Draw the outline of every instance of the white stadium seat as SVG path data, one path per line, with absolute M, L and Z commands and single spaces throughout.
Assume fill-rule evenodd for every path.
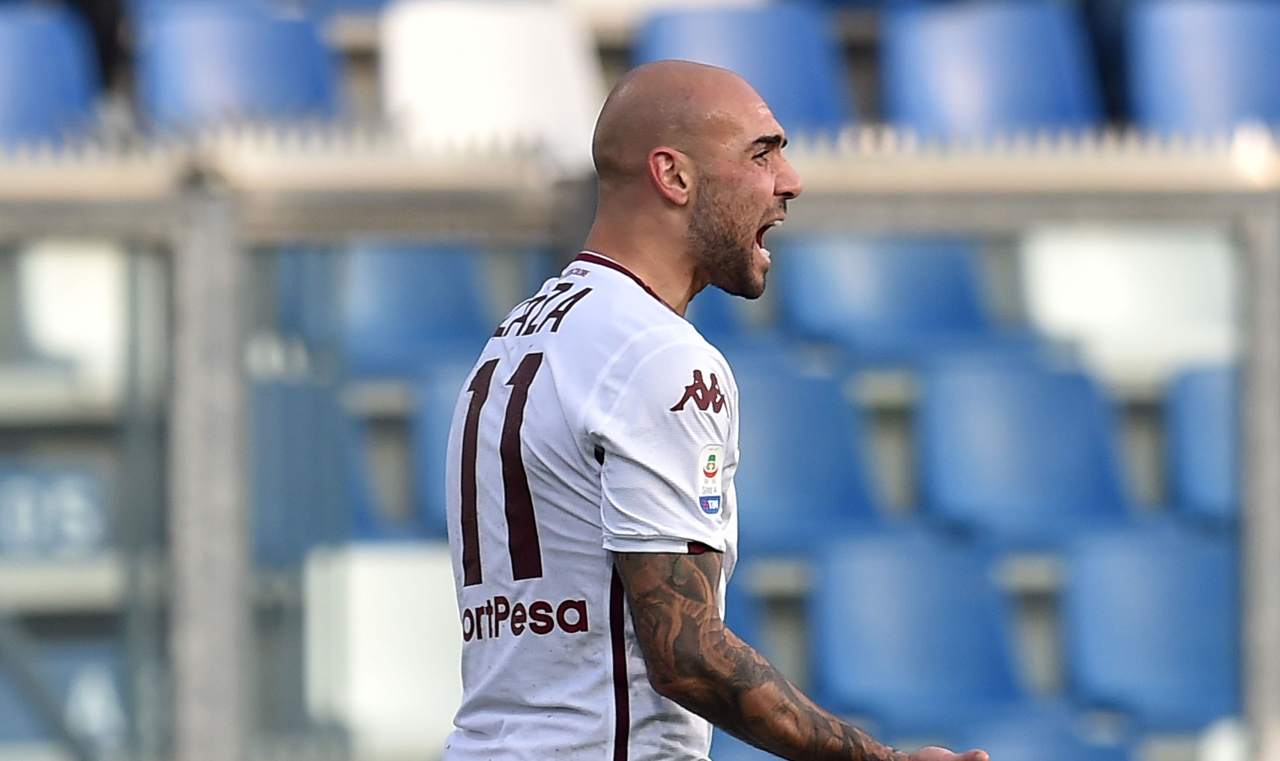
M 569 11 L 557 5 L 519 0 L 498 3 L 424 0 L 401 0 L 384 12 L 381 25 L 382 87 L 384 107 L 388 115 L 416 145 L 445 149 L 480 149 L 516 145 L 525 141 L 540 144 L 558 169 L 575 176 L 590 171 L 590 144 L 595 120 L 605 95 L 604 76 L 588 31 Z
M 1237 321 L 1238 299 L 1234 257 L 1228 237 L 1221 231 L 1203 228 L 1083 227 L 1046 227 L 1028 233 L 1022 243 L 1023 288 L 1030 321 L 1049 336 L 1076 344 L 1089 368 L 1114 384 L 1147 387 L 1163 384 L 1173 372 L 1189 364 L 1221 363 L 1234 355 L 1238 340 Z

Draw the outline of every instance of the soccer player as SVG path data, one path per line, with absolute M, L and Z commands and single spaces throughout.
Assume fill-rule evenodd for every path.
M 744 80 L 724 69 L 667 60 L 639 67 L 622 78 L 601 109 L 592 148 L 599 181 L 598 211 L 584 251 L 555 278 L 511 311 L 484 348 L 455 407 L 447 461 L 449 532 L 462 628 L 464 697 L 445 751 L 445 761 L 699 761 L 707 758 L 713 724 L 783 758 L 822 761 L 985 761 L 986 753 L 927 748 L 911 755 L 895 751 L 818 707 L 722 622 L 724 589 L 734 568 L 738 519 L 733 478 L 739 462 L 737 389 L 727 361 L 682 317 L 691 299 L 708 284 L 750 299 L 762 295 L 771 258 L 763 240 L 801 190 L 800 180 L 781 152 L 787 139 L 765 103 Z

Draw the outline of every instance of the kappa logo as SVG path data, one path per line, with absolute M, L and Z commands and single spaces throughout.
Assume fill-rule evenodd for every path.
M 709 408 L 715 413 L 721 412 L 726 402 L 725 398 L 719 387 L 718 379 L 715 373 L 709 373 L 710 379 L 710 385 L 705 382 L 703 372 L 699 370 L 693 370 L 693 383 L 685 387 L 684 396 L 669 410 L 674 412 L 683 410 L 688 402 L 692 400 L 702 412 Z

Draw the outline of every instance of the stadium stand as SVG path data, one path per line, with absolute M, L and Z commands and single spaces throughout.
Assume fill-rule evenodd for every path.
M 1241 433 L 1238 421 L 1238 370 L 1224 366 L 1187 369 L 1176 378 L 1167 393 L 1165 411 L 1165 452 L 1171 505 L 1186 515 L 1202 518 L 1217 523 L 1230 523 L 1238 518 L 1241 491 L 1239 458 Z
M 342 345 L 349 373 L 357 377 L 381 377 L 416 378 L 431 357 L 447 353 L 450 345 L 476 354 L 491 334 L 496 323 L 484 272 L 483 252 L 468 246 L 441 243 L 430 246 L 361 244 L 350 249 L 341 282 Z
M 990 579 L 984 556 L 966 545 L 915 530 L 902 533 L 870 534 L 832 542 L 821 549 L 809 604 L 809 634 L 816 667 L 813 674 L 814 693 L 826 706 L 842 714 L 868 718 L 874 727 L 888 736 L 953 735 L 977 717 L 1032 711 L 1013 666 L 1010 612 Z
M 76 559 L 100 554 L 111 546 L 114 540 L 115 517 L 108 498 L 108 488 L 101 473 L 80 464 L 48 460 L 32 462 L 0 458 L 0 560 L 31 559 Z
M 118 753 L 123 748 L 128 729 L 123 700 L 122 654 L 118 646 L 105 640 L 75 639 L 58 639 L 42 642 L 36 651 L 31 666 L 50 688 L 52 695 L 72 729 L 87 739 L 95 752 L 102 754 Z M 37 745 L 52 740 L 54 733 L 33 709 L 15 683 L 0 668 L 0 748 L 24 749 L 30 754 Z
M 413 492 L 417 511 L 433 536 L 441 538 L 446 537 L 446 459 L 449 430 L 453 413 L 461 391 L 467 382 L 475 357 L 470 355 L 434 362 L 422 375 L 417 387 L 417 404 L 412 423 L 414 474 Z
M 1243 123 L 1251 121 L 1273 124 L 1280 122 L 1280 89 L 1270 77 L 1259 77 L 1256 72 L 1273 68 L 1277 57 L 1275 40 L 1280 34 L 1280 6 L 1255 0 L 1167 0 L 1134 4 L 1130 17 L 1128 83 L 1133 121 L 1140 127 L 1167 133 L 1225 133 Z
M 1237 276 L 1231 243 L 1222 232 L 1214 229 L 1143 226 L 1103 227 L 1087 226 L 1043 227 L 1027 232 L 1021 243 L 1022 292 L 1029 321 L 1044 335 L 1077 347 L 1087 368 L 1110 383 L 1132 387 L 1159 387 L 1185 365 L 1228 362 L 1235 353 L 1238 340 L 1236 306 Z
M 561 6 L 524 0 L 499 3 L 474 3 L 455 1 L 407 0 L 391 5 L 381 18 L 381 90 L 385 113 L 415 143 L 426 146 L 481 149 L 493 146 L 541 145 L 555 166 L 570 174 L 589 170 L 591 137 L 596 115 L 605 95 L 603 73 L 587 31 Z M 445 70 L 452 76 L 437 76 Z
M 921 239 L 874 240 L 829 237 L 792 239 L 776 244 L 782 263 L 773 276 L 782 327 L 797 337 L 836 342 L 849 350 L 857 362 L 868 364 L 912 364 L 938 351 L 1025 349 L 1029 355 L 1037 344 L 1032 336 L 1000 328 L 989 312 L 980 272 L 983 263 L 973 245 L 959 240 Z
M 337 68 L 314 23 L 304 17 L 280 15 L 249 3 L 214 3 L 192 2 L 156 5 L 141 16 L 137 52 L 138 104 L 145 124 L 160 130 L 204 128 L 227 122 L 271 121 L 332 118 L 338 114 Z
M 854 113 L 848 76 L 832 31 L 832 18 L 820 8 L 802 5 L 777 4 L 760 6 L 666 10 L 652 14 L 637 33 L 632 48 L 633 64 L 671 58 L 686 59 L 729 68 L 741 74 L 762 96 L 784 128 L 797 133 L 838 131 L 852 121 Z
M 1240 647 L 1239 556 L 1232 539 L 1210 535 L 1172 523 L 1080 536 L 1067 553 L 1062 622 L 1069 690 L 1074 699 L 1087 708 L 1122 712 L 1135 718 L 1142 730 L 1160 732 L 1193 732 L 1220 718 L 1240 712 Z
M 82 135 L 94 126 L 96 104 L 101 84 L 91 40 L 81 20 L 66 8 L 26 3 L 2 3 L 0 7 L 0 142 L 9 145 L 31 142 L 56 142 Z
M 756 748 L 744 742 L 721 730 L 716 729 L 713 736 L 711 755 L 716 761 L 767 761 L 778 757 Z
M 806 555 L 817 537 L 830 537 L 856 531 L 882 518 L 877 487 L 869 478 L 862 434 L 862 421 L 834 376 L 805 376 L 779 355 L 770 361 L 771 350 L 763 349 L 744 362 L 732 361 L 740 397 L 740 447 L 745 460 L 734 476 L 740 514 L 751 517 L 740 524 L 740 545 L 743 556 Z
M 1014 549 L 1049 550 L 1080 530 L 1122 522 L 1130 516 L 1115 438 L 1118 432 L 1110 406 L 1095 383 L 1083 374 L 1048 370 L 1022 363 L 949 365 L 943 360 L 922 374 L 916 437 L 922 509 L 931 516 L 968 530 L 976 538 Z
M 895 4 L 884 8 L 881 38 L 881 83 L 886 121 L 922 135 L 941 137 L 979 137 L 1020 132 L 1093 127 L 1101 122 L 1102 112 L 1096 77 L 1082 24 L 1071 5 L 1050 0 L 982 0 L 978 2 Z
M 1064 714 L 1053 713 L 1034 717 L 1021 716 L 1013 720 L 978 721 L 952 742 L 954 748 L 981 748 L 988 751 L 992 759 L 1003 761 L 1136 761 L 1136 757 L 1126 744 L 1104 744 L 1085 741 L 1072 718 Z

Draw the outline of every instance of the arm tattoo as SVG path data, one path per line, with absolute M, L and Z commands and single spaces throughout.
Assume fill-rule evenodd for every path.
M 906 761 L 909 757 L 875 741 L 870 736 L 823 710 L 784 677 L 754 649 L 727 629 L 720 617 L 716 601 L 722 561 L 719 553 L 707 552 L 700 555 L 617 553 L 614 560 L 627 594 L 637 638 L 643 653 L 651 682 L 658 692 L 742 739 L 783 758 L 823 761 Z

